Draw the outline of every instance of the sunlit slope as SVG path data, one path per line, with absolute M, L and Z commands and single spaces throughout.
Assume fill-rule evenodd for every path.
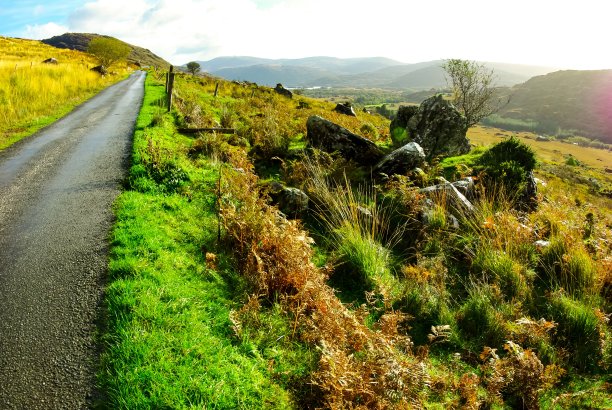
M 0 149 L 4 148 L 23 137 L 48 124 L 69 111 L 81 102 L 90 97 L 108 85 L 122 78 L 121 67 L 112 67 L 119 74 L 103 77 L 89 69 L 95 65 L 95 60 L 86 53 L 70 50 L 62 50 L 44 44 L 39 41 L 0 37 Z M 46 64 L 42 61 L 54 57 L 58 64 Z

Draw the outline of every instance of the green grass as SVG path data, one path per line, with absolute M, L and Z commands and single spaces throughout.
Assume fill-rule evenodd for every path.
M 303 389 L 316 357 L 314 353 L 293 342 L 282 343 L 282 338 L 289 326 L 282 315 L 274 313 L 274 306 L 270 307 L 270 320 L 266 332 L 251 331 L 247 325 L 239 336 L 234 332 L 230 311 L 241 308 L 244 285 L 223 248 L 216 245 L 217 223 L 215 185 L 218 176 L 214 163 L 198 160 L 196 164 L 185 158 L 179 146 L 191 143 L 187 138 L 173 135 L 170 115 L 163 121 L 152 121 L 159 113 L 159 100 L 163 95 L 163 86 L 147 80 L 144 105 L 136 126 L 133 163 L 129 181 L 131 188 L 122 193 L 115 205 L 117 221 L 112 234 L 108 284 L 105 300 L 107 315 L 106 327 L 102 339 L 105 347 L 98 379 L 105 394 L 98 407 L 124 409 L 149 408 L 199 408 L 222 409 L 295 408 L 291 391 Z M 188 182 L 168 189 L 163 180 L 155 181 L 143 166 L 148 137 L 157 142 L 163 161 L 171 161 L 189 176 Z M 217 254 L 217 266 L 207 266 L 206 252 Z

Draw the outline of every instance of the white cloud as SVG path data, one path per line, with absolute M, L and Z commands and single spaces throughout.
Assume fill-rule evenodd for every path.
M 24 37 L 27 38 L 40 40 L 41 39 L 45 39 L 53 36 L 62 34 L 67 32 L 70 30 L 66 27 L 53 22 L 48 22 L 50 23 L 43 24 L 27 25 L 26 28 Z
M 563 67 L 577 67 L 598 66 L 612 68 L 612 57 L 606 51 L 608 39 L 605 2 L 594 0 L 583 0 L 579 3 L 573 0 L 515 0 L 508 2 L 485 0 L 433 0 L 423 1 L 389 0 L 94 0 L 77 9 L 68 17 L 70 31 L 107 34 L 149 49 L 176 64 L 223 55 L 250 55 L 264 57 L 296 57 L 327 55 L 342 57 L 385 56 L 409 62 L 448 58 L 463 58 L 493 61 L 545 64 Z

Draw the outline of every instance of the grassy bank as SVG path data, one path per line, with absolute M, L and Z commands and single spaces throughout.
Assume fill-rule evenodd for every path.
M 94 59 L 86 53 L 70 50 L 60 50 L 37 41 L 0 37 L 0 149 L 5 148 L 65 115 L 78 105 L 94 95 L 104 88 L 122 78 L 123 70 L 119 74 L 103 77 L 88 69 L 95 65 Z M 55 58 L 58 64 L 45 64 L 41 62 L 49 58 Z
M 277 343 L 272 348 L 270 338 L 281 339 L 286 323 L 280 318 L 270 322 L 267 331 L 259 334 L 245 334 L 239 340 L 232 332 L 231 312 L 242 305 L 244 284 L 233 268 L 225 252 L 217 247 L 216 185 L 219 165 L 206 159 L 191 160 L 184 154 L 194 140 L 175 134 L 173 116 L 165 113 L 160 101 L 164 96 L 164 87 L 149 75 L 146 85 L 145 100 L 137 124 L 129 186 L 116 203 L 117 224 L 113 232 L 109 282 L 106 297 L 108 321 L 100 383 L 107 394 L 101 408 L 217 408 L 221 409 L 292 408 L 291 381 L 306 373 L 312 354 L 298 345 Z

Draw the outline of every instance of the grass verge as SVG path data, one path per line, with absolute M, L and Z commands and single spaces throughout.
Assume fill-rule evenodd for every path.
M 215 185 L 217 174 L 213 163 L 200 161 L 196 166 L 184 156 L 168 157 L 170 151 L 181 152 L 180 147 L 191 143 L 188 138 L 174 135 L 170 117 L 161 114 L 159 102 L 164 94 L 164 87 L 147 78 L 145 100 L 136 127 L 133 162 L 130 172 L 130 187 L 118 199 L 115 206 L 117 221 L 113 232 L 108 285 L 105 299 L 107 314 L 106 330 L 102 338 L 105 347 L 98 379 L 105 396 L 97 406 L 101 408 L 210 408 L 221 409 L 292 408 L 291 382 L 307 370 L 308 354 L 294 345 L 277 344 L 272 350 L 265 341 L 286 324 L 280 319 L 270 320 L 266 334 L 242 332 L 242 338 L 235 338 L 230 317 L 231 309 L 239 306 L 241 283 L 223 252 L 213 252 L 216 238 Z M 181 183 L 163 178 L 156 180 L 150 171 L 159 163 L 171 164 L 188 176 Z

